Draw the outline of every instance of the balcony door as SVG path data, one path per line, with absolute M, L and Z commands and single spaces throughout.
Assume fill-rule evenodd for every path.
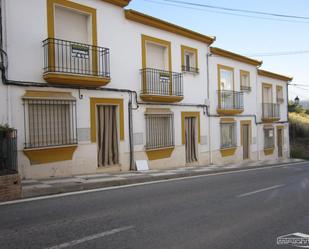
M 273 100 L 272 85 L 263 83 L 262 92 L 262 99 L 263 105 L 262 109 L 263 113 L 263 117 L 273 117 L 273 108 L 272 104 Z
M 65 73 L 88 75 L 92 73 L 92 50 L 90 45 L 92 45 L 92 34 L 89 27 L 91 26 L 91 19 L 90 15 L 71 9 L 61 6 L 55 6 L 55 12 L 54 29 L 55 33 L 53 38 L 55 38 L 53 42 L 55 57 L 55 71 Z
M 170 95 L 171 79 L 169 72 L 169 66 L 168 49 L 165 45 L 158 44 L 151 42 L 146 42 L 146 67 L 152 70 L 151 77 L 154 79 L 148 79 L 147 89 L 151 92 L 160 95 Z
M 235 103 L 234 94 L 233 96 L 234 84 L 234 74 L 233 69 L 228 67 L 222 66 L 219 65 L 219 73 L 220 77 L 219 82 L 219 106 L 224 109 L 234 109 Z

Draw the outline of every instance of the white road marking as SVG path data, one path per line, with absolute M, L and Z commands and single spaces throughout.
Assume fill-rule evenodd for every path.
M 262 192 L 263 192 L 279 188 L 284 186 L 286 185 L 282 184 L 280 185 L 276 185 L 269 187 L 265 188 L 250 192 L 245 193 L 237 196 L 239 198 L 248 196 Z
M 46 196 L 34 197 L 30 198 L 11 201 L 4 202 L 0 203 L 0 206 L 15 204 L 34 201 L 41 200 L 50 199 L 69 196 L 78 195 L 87 193 L 91 193 L 105 191 L 114 190 L 133 187 L 153 184 L 157 184 L 167 182 L 177 181 L 191 179 L 207 177 L 220 175 L 233 174 L 252 171 L 263 170 L 275 168 L 279 168 L 283 167 L 299 165 L 304 164 L 309 162 L 298 162 L 296 163 L 287 164 L 271 166 L 257 168 L 247 169 L 242 169 L 228 172 L 214 173 L 213 173 L 202 175 L 183 177 L 161 180 L 147 182 L 141 183 L 137 183 L 125 185 L 108 187 L 99 188 L 95 189 L 78 191 L 51 195 Z
M 74 246 L 85 242 L 101 238 L 107 236 L 117 233 L 125 231 L 133 228 L 133 226 L 126 226 L 128 227 L 123 227 L 115 229 L 108 231 L 104 231 L 104 232 L 92 235 L 76 240 L 75 240 L 57 245 L 50 247 L 44 248 L 47 249 L 60 249 Z

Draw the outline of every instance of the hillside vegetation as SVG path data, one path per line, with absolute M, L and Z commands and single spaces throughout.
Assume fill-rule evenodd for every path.
M 289 113 L 290 131 L 290 138 L 291 152 L 291 156 L 295 158 L 301 158 L 309 160 L 309 115 L 303 112 L 291 112 Z

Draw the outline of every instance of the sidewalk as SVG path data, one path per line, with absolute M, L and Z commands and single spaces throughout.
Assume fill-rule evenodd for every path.
M 175 169 L 165 170 L 151 170 L 144 172 L 124 172 L 110 173 L 86 175 L 80 175 L 71 177 L 42 179 L 38 180 L 22 180 L 23 198 L 35 197 L 39 196 L 63 193 L 91 189 L 114 186 L 161 180 L 168 179 L 200 175 L 223 172 L 233 171 L 241 169 L 246 169 L 264 167 L 275 165 L 303 162 L 303 160 L 297 159 L 284 159 L 282 160 L 248 161 L 236 164 L 203 166 L 193 167 L 183 167 Z

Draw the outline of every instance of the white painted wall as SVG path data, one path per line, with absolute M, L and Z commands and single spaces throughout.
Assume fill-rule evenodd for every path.
M 111 82 L 105 87 L 110 88 L 131 89 L 140 93 L 141 85 L 141 79 L 140 70 L 142 66 L 141 35 L 143 34 L 171 42 L 172 60 L 172 71 L 181 73 L 181 45 L 197 48 L 199 61 L 200 74 L 183 73 L 184 99 L 181 103 L 190 104 L 204 104 L 207 97 L 207 67 L 206 60 L 209 49 L 207 45 L 201 42 L 127 20 L 124 16 L 123 9 L 99 0 L 77 0 L 73 1 L 97 9 L 97 18 L 98 46 L 110 48 L 111 54 Z M 47 31 L 46 0 L 41 0 L 6 0 L 6 15 L 7 43 L 6 50 L 9 56 L 9 79 L 23 81 L 44 82 L 42 77 L 43 57 L 42 41 L 47 38 Z M 23 153 L 24 122 L 21 96 L 25 93 L 26 88 L 12 86 L 10 100 L 12 117 L 11 124 L 17 128 L 19 136 L 18 145 L 20 158 L 19 162 L 22 174 L 25 178 L 34 178 L 100 172 L 96 165 L 96 145 L 87 140 L 80 141 L 72 161 L 42 165 L 30 165 L 28 160 Z M 219 118 L 212 118 L 210 123 L 211 127 L 207 127 L 209 119 L 200 107 L 169 107 L 174 112 L 175 138 L 175 149 L 171 158 L 149 162 L 151 168 L 181 166 L 185 164 L 185 154 L 181 139 L 181 111 L 187 111 L 200 112 L 201 120 L 201 134 L 203 142 L 199 146 L 199 165 L 209 164 L 209 149 L 208 139 L 211 135 L 214 162 L 240 161 L 243 155 L 239 146 L 235 158 L 220 158 L 220 139 Z M 261 103 L 260 85 L 257 81 L 256 67 L 217 56 L 212 56 L 209 61 L 210 83 L 210 114 L 216 114 L 217 104 L 217 64 L 221 64 L 235 68 L 235 90 L 240 90 L 240 70 L 250 71 L 250 84 L 252 88 L 251 92 L 244 94 L 245 109 L 243 114 L 248 115 L 258 113 L 260 118 L 260 106 L 256 103 Z M 128 170 L 129 161 L 128 116 L 127 105 L 129 96 L 125 93 L 82 90 L 83 99 L 79 99 L 78 91 L 73 89 L 41 88 L 30 87 L 29 90 L 69 91 L 77 100 L 77 107 L 78 115 L 77 128 L 89 133 L 90 125 L 90 97 L 111 98 L 123 98 L 125 102 L 125 140 L 120 142 L 120 167 L 108 170 Z M 69 26 L 71 30 L 67 34 L 63 28 L 56 28 L 62 38 L 71 37 L 80 41 L 90 40 L 89 35 L 81 34 L 74 29 L 80 27 L 89 28 L 89 18 L 86 25 L 85 17 L 81 16 L 61 17 L 61 12 L 59 20 Z M 139 109 L 133 112 L 134 134 L 142 133 L 142 143 L 134 146 L 135 154 L 135 159 L 145 159 L 146 155 L 144 151 L 145 137 L 145 121 L 144 114 L 146 106 L 141 105 Z M 260 138 L 262 133 L 256 133 L 260 129 L 253 125 L 253 133 L 252 158 L 257 158 L 257 150 L 262 148 L 263 140 L 257 147 L 257 142 Z M 240 120 L 251 120 L 254 125 L 254 117 L 237 118 L 237 144 L 240 146 Z M 3 109 L 5 102 L 3 98 L 6 87 L 1 84 L 0 89 L 1 104 L 0 119 L 3 115 Z M 283 106 L 282 117 L 287 113 Z M 283 82 L 276 82 L 276 84 L 283 84 Z M 153 108 L 163 106 L 158 105 Z

